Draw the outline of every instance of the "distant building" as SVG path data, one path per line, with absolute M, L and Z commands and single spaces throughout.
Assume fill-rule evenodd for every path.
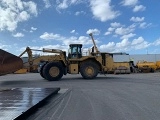
M 134 61 L 134 64 L 137 64 L 138 61 L 142 61 L 142 60 L 150 62 L 153 62 L 160 61 L 160 54 L 135 54 L 133 55 L 113 55 L 114 61 L 117 62 L 132 61 Z

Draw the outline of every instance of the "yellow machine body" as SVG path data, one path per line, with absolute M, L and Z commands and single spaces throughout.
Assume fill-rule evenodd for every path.
M 156 61 L 156 65 L 158 70 L 160 69 L 160 61 Z
M 155 62 L 141 61 L 140 60 L 137 64 L 138 69 L 142 72 L 154 72 L 157 68 L 157 66 Z
M 69 73 L 72 74 L 78 74 L 79 73 L 78 64 L 70 64 L 69 67 Z
M 28 72 L 28 69 L 23 68 L 21 69 L 20 69 L 14 72 L 16 74 L 24 74 Z

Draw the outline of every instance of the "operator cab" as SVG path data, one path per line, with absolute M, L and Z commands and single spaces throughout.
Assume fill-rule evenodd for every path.
M 81 58 L 82 57 L 82 53 L 81 48 L 82 48 L 82 44 L 70 44 L 69 46 L 68 57 L 69 59 L 76 58 Z

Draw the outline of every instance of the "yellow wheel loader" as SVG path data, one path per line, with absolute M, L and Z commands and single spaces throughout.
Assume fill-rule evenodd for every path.
M 59 55 L 55 55 L 52 60 L 48 61 L 44 61 L 44 64 L 41 66 L 40 71 L 40 75 L 44 78 L 50 81 L 56 81 L 61 79 L 63 75 L 70 74 L 81 74 L 84 79 L 91 79 L 95 78 L 98 74 L 99 73 L 108 73 L 115 70 L 114 69 L 113 66 L 114 66 L 113 57 L 111 54 L 107 53 L 100 53 L 97 48 L 94 40 L 92 34 L 89 35 L 91 36 L 94 46 L 92 50 L 88 56 L 83 56 L 82 53 L 82 44 L 70 44 L 69 47 L 68 57 L 66 56 L 66 52 L 64 51 L 59 50 Z

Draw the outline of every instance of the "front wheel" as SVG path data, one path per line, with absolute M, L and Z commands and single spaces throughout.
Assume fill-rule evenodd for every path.
M 96 63 L 92 62 L 84 62 L 86 63 L 82 63 L 80 67 L 80 72 L 83 78 L 86 79 L 91 79 L 95 78 L 98 74 L 98 65 Z
M 47 64 L 46 64 L 43 69 L 43 72 L 44 78 L 50 81 L 57 81 L 61 79 L 63 75 L 63 67 L 61 63 L 57 62 L 51 62 Z

